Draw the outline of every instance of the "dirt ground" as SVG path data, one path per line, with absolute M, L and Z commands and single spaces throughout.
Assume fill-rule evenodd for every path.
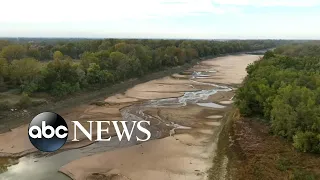
M 230 175 L 227 179 L 252 180 L 258 180 L 256 179 L 267 180 L 275 179 L 284 180 L 315 180 L 320 179 L 320 156 L 312 154 L 297 152 L 289 142 L 281 138 L 271 134 L 268 125 L 255 119 L 242 118 L 238 116 L 237 118 L 234 118 L 225 135 L 228 137 L 229 141 L 226 143 L 218 144 L 226 147 L 227 149 L 223 154 L 227 156 L 229 160 L 228 167 L 228 174 Z
M 313 180 L 320 179 L 320 156 L 318 155 L 297 152 L 290 143 L 285 140 L 275 136 L 269 133 L 269 127 L 265 124 L 253 119 L 248 119 L 240 118 L 234 122 L 230 133 L 232 137 L 231 150 L 234 152 L 231 156 L 230 170 L 235 178 L 241 180 L 254 180 L 258 179 L 263 180 L 275 179 L 284 180 Z

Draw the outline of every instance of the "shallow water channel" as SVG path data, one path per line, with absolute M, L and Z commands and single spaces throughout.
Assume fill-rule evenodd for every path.
M 36 153 L 13 160 L 7 159 L 3 160 L 8 163 L 0 162 L 1 169 L 5 172 L 0 174 L 0 179 L 3 180 L 69 180 L 70 178 L 58 171 L 60 167 L 74 160 L 101 152 L 109 151 L 118 148 L 124 148 L 129 146 L 136 145 L 135 141 L 127 142 L 129 141 L 120 141 L 116 138 L 111 138 L 111 142 L 97 142 L 88 146 L 77 149 L 73 149 L 57 153 Z M 175 108 L 188 105 L 186 104 L 198 104 L 196 105 L 212 108 L 224 108 L 224 106 L 213 103 L 197 103 L 202 100 L 206 100 L 209 96 L 221 91 L 231 91 L 231 88 L 208 83 L 204 83 L 196 81 L 197 78 L 207 77 L 208 75 L 203 74 L 200 72 L 196 72 L 191 76 L 190 81 L 205 85 L 212 86 L 212 89 L 208 90 L 203 90 L 192 92 L 186 92 L 183 96 L 176 98 L 171 98 L 147 101 L 146 103 L 138 105 L 133 105 L 123 109 L 121 112 L 123 120 L 132 121 L 150 120 L 150 118 L 156 118 L 144 113 L 144 108 L 155 108 L 168 107 Z M 164 123 L 174 129 L 188 129 L 189 127 L 180 126 L 180 125 L 164 121 L 157 119 L 160 123 Z M 151 139 L 155 139 L 159 137 L 161 132 L 159 131 L 152 131 Z M 133 131 L 133 136 L 140 136 L 137 132 Z

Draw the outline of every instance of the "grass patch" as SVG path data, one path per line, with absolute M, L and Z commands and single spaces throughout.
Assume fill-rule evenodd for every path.
M 294 169 L 293 174 L 293 180 L 316 180 L 320 178 L 320 177 L 315 174 L 312 172 L 301 169 Z
M 277 160 L 276 167 L 277 169 L 281 171 L 286 171 L 291 168 L 292 164 L 290 160 L 286 158 L 282 157 L 281 157 Z

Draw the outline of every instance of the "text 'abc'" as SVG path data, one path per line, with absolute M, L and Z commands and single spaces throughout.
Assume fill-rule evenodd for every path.
M 66 142 L 68 138 L 69 133 L 67 124 L 65 120 L 59 115 L 55 113 L 51 112 L 44 112 L 39 114 L 33 119 L 29 125 L 28 133 L 30 141 L 35 147 L 41 151 L 46 152 L 52 152 L 57 150 L 61 148 Z M 144 134 L 144 138 L 139 138 L 139 136 L 135 136 L 136 141 L 148 141 L 151 137 L 151 132 L 144 126 L 150 125 L 150 121 L 90 121 L 82 122 L 82 124 L 78 121 L 71 121 L 73 128 L 73 136 L 71 141 L 79 141 L 78 136 L 79 129 L 91 142 L 93 139 L 93 134 L 96 134 L 96 138 L 94 141 L 111 141 L 111 137 L 107 138 L 102 138 L 102 133 L 109 134 L 109 128 L 111 125 L 113 126 L 119 141 L 125 140 L 130 141 L 133 135 L 136 128 L 139 132 Z M 92 129 L 95 122 L 96 128 Z M 84 127 L 89 127 L 88 130 Z M 85 124 L 83 127 L 83 122 Z M 126 137 L 124 140 L 124 135 Z M 95 130 L 95 133 L 92 131 Z

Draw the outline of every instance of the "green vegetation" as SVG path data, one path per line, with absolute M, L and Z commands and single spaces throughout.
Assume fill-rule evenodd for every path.
M 278 159 L 276 166 L 278 170 L 283 171 L 290 171 L 294 172 L 292 174 L 293 177 L 291 178 L 294 180 L 315 180 L 319 177 L 314 173 L 301 168 L 300 166 L 296 167 L 289 159 L 281 157 L 281 158 Z
M 293 180 L 315 180 L 319 178 L 320 177 L 317 177 L 314 173 L 306 171 L 302 169 L 294 169 L 293 176 Z
M 14 44 L 6 41 L 2 41 L 0 65 L 1 85 L 11 88 L 21 88 L 21 91 L 30 94 L 37 91 L 49 92 L 55 95 L 63 96 L 77 91 L 81 89 L 96 86 L 103 86 L 115 83 L 133 77 L 138 77 L 147 73 L 167 67 L 182 65 L 189 62 L 193 59 L 201 57 L 244 51 L 248 51 L 273 47 L 279 43 L 278 41 L 230 41 L 226 42 L 210 41 L 193 41 L 171 40 L 120 40 L 110 39 L 108 40 L 85 40 L 48 43 L 28 43 Z M 80 63 L 76 63 L 72 60 L 80 59 Z M 45 60 L 51 60 L 47 63 L 40 63 Z
M 48 93 L 54 96 L 62 97 L 84 89 L 97 88 L 108 86 L 131 78 L 142 76 L 151 72 L 158 71 L 168 67 L 179 66 L 190 62 L 195 59 L 210 56 L 215 56 L 223 54 L 264 49 L 274 47 L 284 41 L 270 40 L 216 41 L 172 40 L 125 40 L 108 39 L 104 40 L 66 40 L 56 41 L 50 40 L 39 42 L 30 41 L 30 42 L 15 43 L 10 41 L 0 40 L 0 90 L 2 92 L 13 89 L 19 89 L 21 93 L 25 93 L 19 106 L 25 106 L 31 103 L 27 99 L 37 92 L 43 92 Z
M 294 147 L 303 152 L 309 152 L 320 153 L 320 50 L 320 43 L 311 43 L 287 45 L 276 49 L 272 52 L 267 52 L 261 60 L 250 65 L 247 68 L 248 75 L 244 82 L 243 87 L 239 88 L 236 95 L 237 99 L 236 103 L 240 110 L 241 114 L 248 116 L 259 116 L 271 124 L 272 132 L 277 135 L 284 137 L 293 142 Z
M 287 56 L 295 57 L 312 56 L 320 56 L 320 48 L 318 40 L 313 42 L 311 42 L 300 44 L 289 44 L 284 46 L 278 47 L 275 51 L 276 54 L 281 54 Z

